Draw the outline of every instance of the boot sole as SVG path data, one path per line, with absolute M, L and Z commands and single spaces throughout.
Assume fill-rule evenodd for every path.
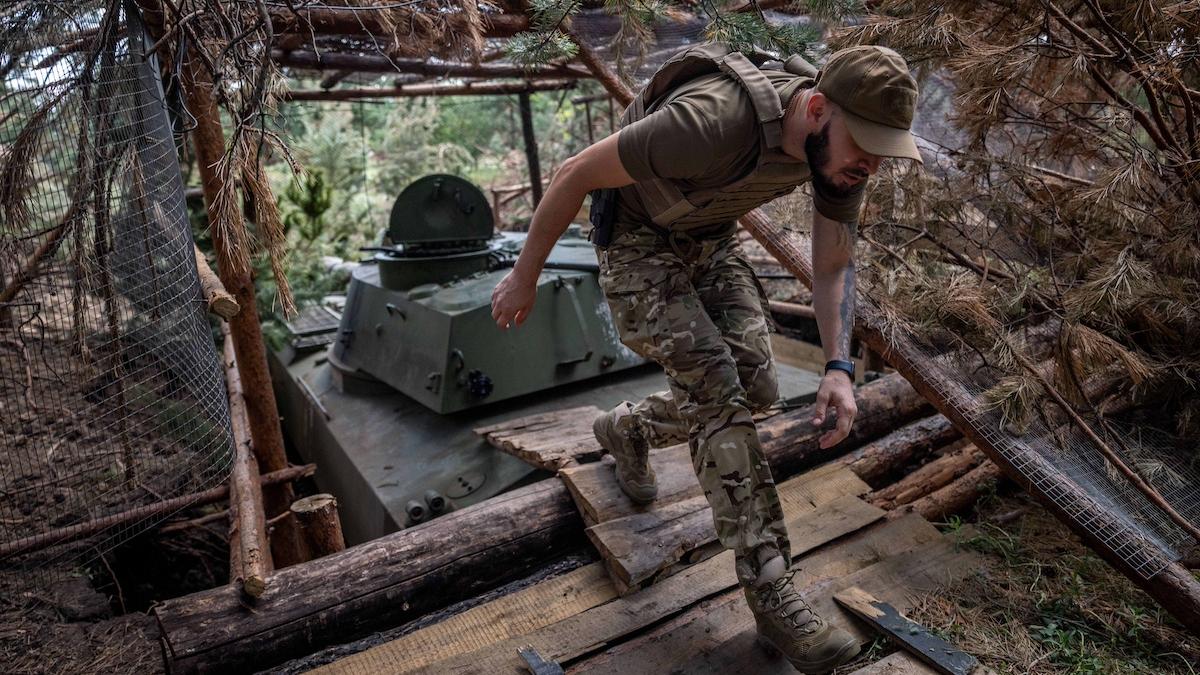
M 615 458 L 615 454 L 611 448 L 619 447 L 620 439 L 614 439 L 607 429 L 602 429 L 601 424 L 606 416 L 600 415 L 593 423 L 593 431 L 594 435 L 600 443 L 602 448 Z M 621 490 L 635 505 L 647 505 L 653 502 L 657 496 L 657 486 L 655 485 L 648 496 L 634 494 L 614 466 L 614 475 Z
M 786 654 L 760 632 L 757 636 L 757 643 L 770 655 L 785 658 L 797 670 L 806 675 L 822 675 L 831 671 L 838 666 L 850 661 L 860 653 L 861 647 L 856 641 L 849 643 L 831 657 L 819 662 L 800 664 L 786 656 Z

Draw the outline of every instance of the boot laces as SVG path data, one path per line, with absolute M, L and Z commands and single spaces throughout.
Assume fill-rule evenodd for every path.
M 631 471 L 638 476 L 646 476 L 649 472 L 649 465 L 648 448 L 643 447 L 645 443 L 637 429 L 627 425 L 625 429 L 617 428 L 618 433 L 627 443 L 626 447 L 620 449 L 622 455 L 624 455 Z
M 809 634 L 819 629 L 821 624 L 820 619 L 794 587 L 793 578 L 796 570 L 791 570 L 765 588 L 767 592 L 767 603 L 768 609 L 775 610 L 794 627 Z

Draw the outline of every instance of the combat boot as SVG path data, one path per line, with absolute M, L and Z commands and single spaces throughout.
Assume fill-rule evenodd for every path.
M 615 474 L 619 487 L 634 503 L 643 505 L 653 502 L 658 492 L 654 473 L 648 458 L 648 445 L 635 428 L 629 403 L 625 402 L 608 412 L 597 417 L 593 424 L 594 435 L 603 449 L 615 459 Z
M 860 647 L 856 639 L 846 631 L 828 623 L 813 611 L 793 586 L 794 571 L 789 571 L 773 582 L 763 584 L 755 588 L 745 588 L 745 593 L 756 622 L 760 642 L 770 650 L 779 652 L 799 671 L 808 675 L 823 674 L 852 659 L 859 653 Z

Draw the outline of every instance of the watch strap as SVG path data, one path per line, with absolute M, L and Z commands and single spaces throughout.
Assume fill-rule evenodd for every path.
M 855 380 L 855 367 L 853 361 L 835 359 L 828 361 L 825 365 L 825 373 L 828 373 L 832 370 L 840 370 L 848 374 L 852 382 Z

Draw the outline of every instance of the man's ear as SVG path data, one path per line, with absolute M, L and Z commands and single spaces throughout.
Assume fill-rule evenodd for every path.
M 820 127 L 820 123 L 830 110 L 831 103 L 825 95 L 819 91 L 812 90 L 806 103 L 804 109 L 804 118 L 810 124 L 812 128 L 816 129 Z

